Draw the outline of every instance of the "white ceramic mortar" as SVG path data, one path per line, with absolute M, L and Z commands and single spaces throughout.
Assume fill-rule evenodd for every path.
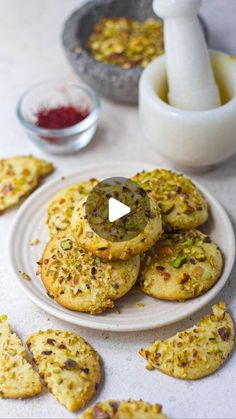
M 142 75 L 139 87 L 139 106 L 141 122 L 146 137 L 155 150 L 168 159 L 176 166 L 187 170 L 198 171 L 205 170 L 221 162 L 229 157 L 236 152 L 236 58 L 221 52 L 215 51 L 211 51 L 210 55 L 215 79 L 220 91 L 222 105 L 214 109 L 202 111 L 193 111 L 178 109 L 168 104 L 168 91 L 166 67 L 164 55 L 158 58 L 148 66 Z

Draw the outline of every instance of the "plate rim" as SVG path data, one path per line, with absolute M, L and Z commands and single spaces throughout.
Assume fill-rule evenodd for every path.
M 16 282 L 20 288 L 28 297 L 33 303 L 49 314 L 59 319 L 78 326 L 86 327 L 90 329 L 117 332 L 131 332 L 149 330 L 157 328 L 164 327 L 182 320 L 196 313 L 216 297 L 216 296 L 223 288 L 227 282 L 233 267 L 235 259 L 235 233 L 229 216 L 221 203 L 203 186 L 191 176 L 195 184 L 206 198 L 208 196 L 215 206 L 222 214 L 224 218 L 224 222 L 227 227 L 227 232 L 231 246 L 231 253 L 228 257 L 228 268 L 219 279 L 219 281 L 206 293 L 201 297 L 204 297 L 197 306 L 189 307 L 187 313 L 183 313 L 172 319 L 160 322 L 155 322 L 144 325 L 133 324 L 119 325 L 119 323 L 107 324 L 96 322 L 96 316 L 93 316 L 89 319 L 79 317 L 83 313 L 71 311 L 71 314 L 62 312 L 58 303 L 58 307 L 53 307 L 43 301 L 28 288 L 26 283 L 19 278 L 19 273 L 15 266 L 13 253 L 15 230 L 17 225 L 20 221 L 22 216 L 31 204 L 37 197 L 42 195 L 53 186 L 60 182 L 63 177 L 68 178 L 81 175 L 85 172 L 99 170 L 117 170 L 119 166 L 126 167 L 131 166 L 143 168 L 150 171 L 158 166 L 153 163 L 118 161 L 102 164 L 90 165 L 83 166 L 79 171 L 65 171 L 64 175 L 60 169 L 58 176 L 48 181 L 31 194 L 23 203 L 15 215 L 13 221 L 10 231 L 8 243 L 8 260 L 10 268 Z M 73 318 L 74 312 L 79 315 L 77 320 Z M 166 167 L 165 169 L 170 170 L 179 171 Z M 160 170 L 164 167 L 158 167 Z

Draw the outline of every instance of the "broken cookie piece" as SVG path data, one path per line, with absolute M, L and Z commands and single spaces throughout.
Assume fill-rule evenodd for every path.
M 27 340 L 27 345 L 32 354 L 41 376 L 45 381 L 48 388 L 61 404 L 71 411 L 75 411 L 84 406 L 94 395 L 101 378 L 101 373 L 99 356 L 93 348 L 79 336 L 72 332 L 50 329 L 46 331 L 40 331 L 29 336 Z
M 162 413 L 162 406 L 159 404 L 152 404 L 142 401 L 143 400 L 133 401 L 134 400 L 122 401 L 113 400 L 111 401 L 100 402 L 85 411 L 82 416 L 79 417 L 82 419 L 99 419 L 97 418 L 106 419 L 123 419 L 127 418 L 140 419 L 167 419 L 167 416 Z
M 156 342 L 147 348 L 141 349 L 140 354 L 147 360 L 149 365 L 171 376 L 184 379 L 195 380 L 209 375 L 219 369 L 226 360 L 233 349 L 234 345 L 234 337 L 235 335 L 233 322 L 230 315 L 226 310 L 225 302 L 220 302 L 212 307 L 213 314 L 206 316 L 193 327 L 178 333 L 174 336 L 164 341 L 157 340 Z
M 7 321 L 7 316 L 3 314 L 0 318 L 0 396 L 3 398 L 12 398 L 14 399 L 32 397 L 38 394 L 42 391 L 42 387 L 39 376 L 28 362 L 26 352 L 18 336 L 14 333 L 12 333 L 11 325 Z

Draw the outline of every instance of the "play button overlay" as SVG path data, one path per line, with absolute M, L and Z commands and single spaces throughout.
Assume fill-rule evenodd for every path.
M 114 242 L 127 241 L 132 239 L 141 233 L 147 224 L 150 213 L 150 202 L 147 193 L 135 182 L 130 179 L 121 177 L 113 177 L 102 181 L 95 186 L 88 196 L 86 203 L 86 218 L 92 230 L 101 237 L 109 241 Z
M 112 222 L 116 221 L 131 212 L 131 208 L 114 198 L 110 198 L 109 201 L 109 213 L 108 218 L 110 222 Z

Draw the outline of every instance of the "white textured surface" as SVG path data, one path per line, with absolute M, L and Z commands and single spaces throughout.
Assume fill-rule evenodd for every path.
M 97 395 L 97 399 L 130 397 L 162 402 L 167 413 L 171 418 L 236 418 L 236 352 L 222 369 L 212 376 L 196 382 L 179 381 L 155 371 L 151 372 L 144 369 L 145 362 L 136 354 L 140 347 L 148 344 L 156 338 L 164 338 L 181 328 L 189 325 L 207 311 L 208 307 L 190 319 L 170 327 L 147 332 L 122 334 L 97 332 L 79 327 L 71 327 L 87 339 L 101 353 L 104 364 L 104 381 Z M 60 47 L 59 38 L 62 22 L 71 11 L 78 6 L 80 0 L 0 0 L 0 88 L 1 108 L 0 125 L 1 129 L 0 144 L 1 157 L 21 153 L 36 153 L 40 156 L 44 155 L 32 145 L 22 131 L 15 117 L 15 106 L 19 94 L 32 83 L 52 77 L 74 78 Z M 52 158 L 63 174 L 66 170 L 77 170 L 91 163 L 115 160 L 140 160 L 163 165 L 163 161 L 146 146 L 139 126 L 137 109 L 103 102 L 102 117 L 99 131 L 93 144 L 77 156 L 64 158 Z M 14 210 L 0 218 L 0 311 L 8 314 L 16 330 L 23 339 L 30 333 L 40 328 L 53 327 L 70 328 L 68 324 L 49 316 L 35 306 L 16 286 L 7 264 L 7 242 L 10 226 L 14 216 Z M 235 38 L 236 34 L 235 24 L 236 0 L 206 0 L 204 13 L 211 28 L 212 38 L 211 46 L 236 54 Z M 77 417 L 69 413 L 56 402 L 47 392 L 33 400 L 17 401 L 0 400 L 0 418 L 57 418 Z M 200 182 L 222 202 L 236 225 L 236 157 L 214 171 L 197 177 Z M 236 319 L 235 272 L 219 297 L 225 299 Z

